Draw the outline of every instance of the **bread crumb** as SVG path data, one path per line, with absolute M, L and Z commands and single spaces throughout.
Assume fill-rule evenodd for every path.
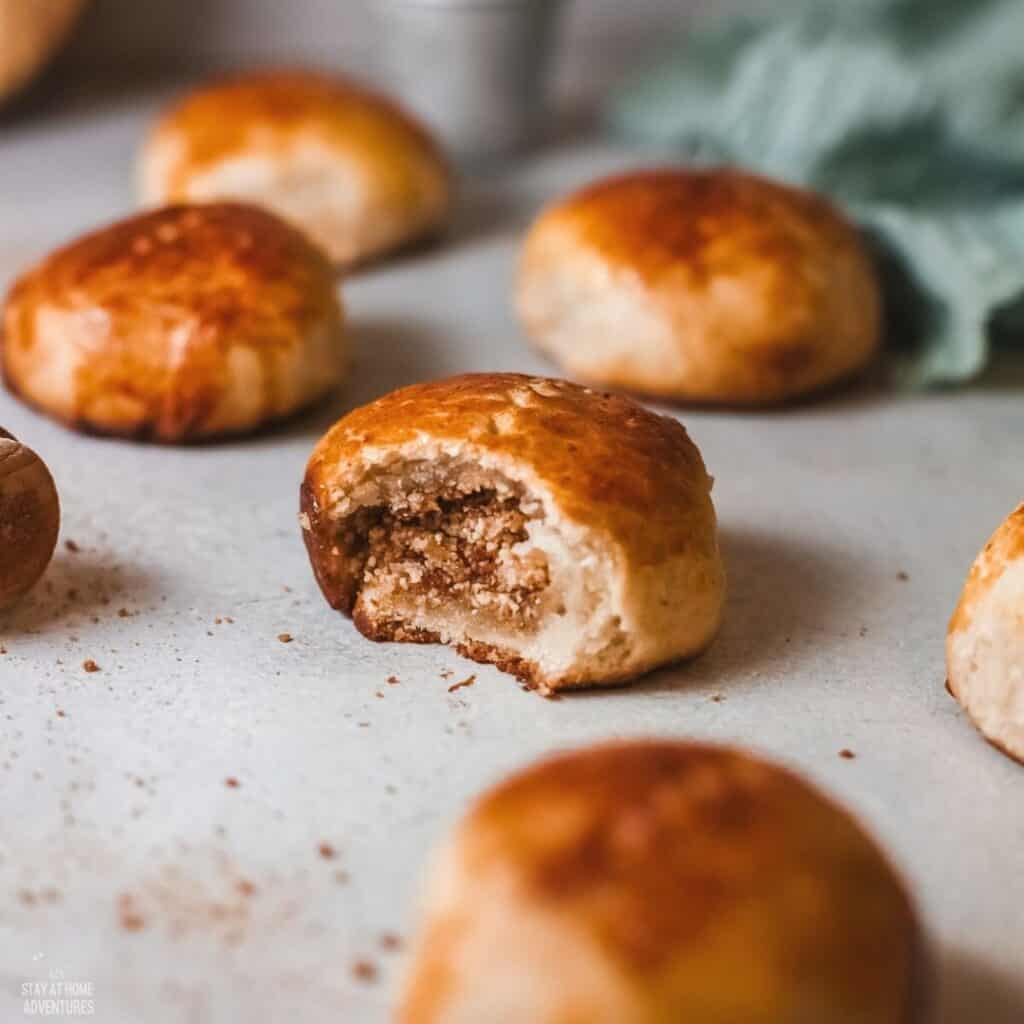
M 855 759 L 856 755 L 853 751 L 847 748 L 843 748 L 839 753 L 839 758 L 850 760 Z
M 277 635 L 277 639 L 282 643 L 286 644 L 292 642 L 294 638 L 290 633 L 282 633 Z
M 448 692 L 451 693 L 463 688 L 472 686 L 476 681 L 476 675 L 472 675 L 463 680 L 453 684 L 448 687 Z
M 88 658 L 82 664 L 83 670 L 88 673 L 94 673 L 100 671 L 100 667 L 94 659 Z
M 353 975 L 357 980 L 365 982 L 372 982 L 376 980 L 378 975 L 378 967 L 372 962 L 365 959 L 361 959 L 354 962 L 352 966 L 352 971 Z
M 387 678 L 386 682 L 390 685 L 396 685 L 400 683 L 400 679 L 394 675 L 392 675 Z

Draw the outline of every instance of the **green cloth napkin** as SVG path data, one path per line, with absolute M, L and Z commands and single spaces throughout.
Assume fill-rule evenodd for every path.
M 671 146 L 699 163 L 728 162 L 829 193 L 863 224 L 878 248 L 886 282 L 895 380 L 907 388 L 969 380 L 985 366 L 992 336 L 1024 336 L 1024 0 L 775 0 L 769 12 L 717 20 L 696 30 L 662 60 L 627 84 L 612 100 L 607 113 L 612 128 L 632 140 Z

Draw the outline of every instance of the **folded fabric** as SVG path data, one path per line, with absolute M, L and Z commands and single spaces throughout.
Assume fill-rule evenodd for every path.
M 919 387 L 969 380 L 986 365 L 992 333 L 1013 337 L 1024 324 L 1024 63 L 1019 52 L 1024 33 L 1024 1 L 1004 0 L 775 0 L 770 11 L 717 20 L 700 28 L 614 96 L 607 112 L 610 125 L 628 139 L 672 147 L 697 163 L 733 163 L 830 194 L 861 222 L 876 244 L 888 291 L 893 377 L 902 386 Z

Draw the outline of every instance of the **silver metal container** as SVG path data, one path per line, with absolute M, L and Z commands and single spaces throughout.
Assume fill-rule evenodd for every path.
M 486 161 L 523 147 L 537 136 L 546 108 L 548 74 L 563 0 L 371 0 L 380 34 L 380 45 L 388 87 L 433 128 L 455 157 L 471 162 Z

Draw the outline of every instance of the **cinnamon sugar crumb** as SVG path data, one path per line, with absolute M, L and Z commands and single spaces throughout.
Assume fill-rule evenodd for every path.
M 100 667 L 94 659 L 88 658 L 82 664 L 83 670 L 88 673 L 95 673 L 100 671 Z
M 843 759 L 850 760 L 855 759 L 856 755 L 853 751 L 847 748 L 845 748 L 839 751 L 839 757 Z
M 294 637 L 289 633 L 282 633 L 277 636 L 277 638 L 280 642 L 285 644 L 293 642 Z
M 321 857 L 325 859 L 334 859 L 337 855 L 336 849 L 330 844 L 326 842 L 321 842 L 318 847 L 318 852 Z
M 396 685 L 400 683 L 400 679 L 394 675 L 392 675 L 387 678 L 386 682 L 390 685 Z
M 372 962 L 365 959 L 361 959 L 354 962 L 352 966 L 352 974 L 357 980 L 365 982 L 372 982 L 376 980 L 378 975 L 378 967 Z

